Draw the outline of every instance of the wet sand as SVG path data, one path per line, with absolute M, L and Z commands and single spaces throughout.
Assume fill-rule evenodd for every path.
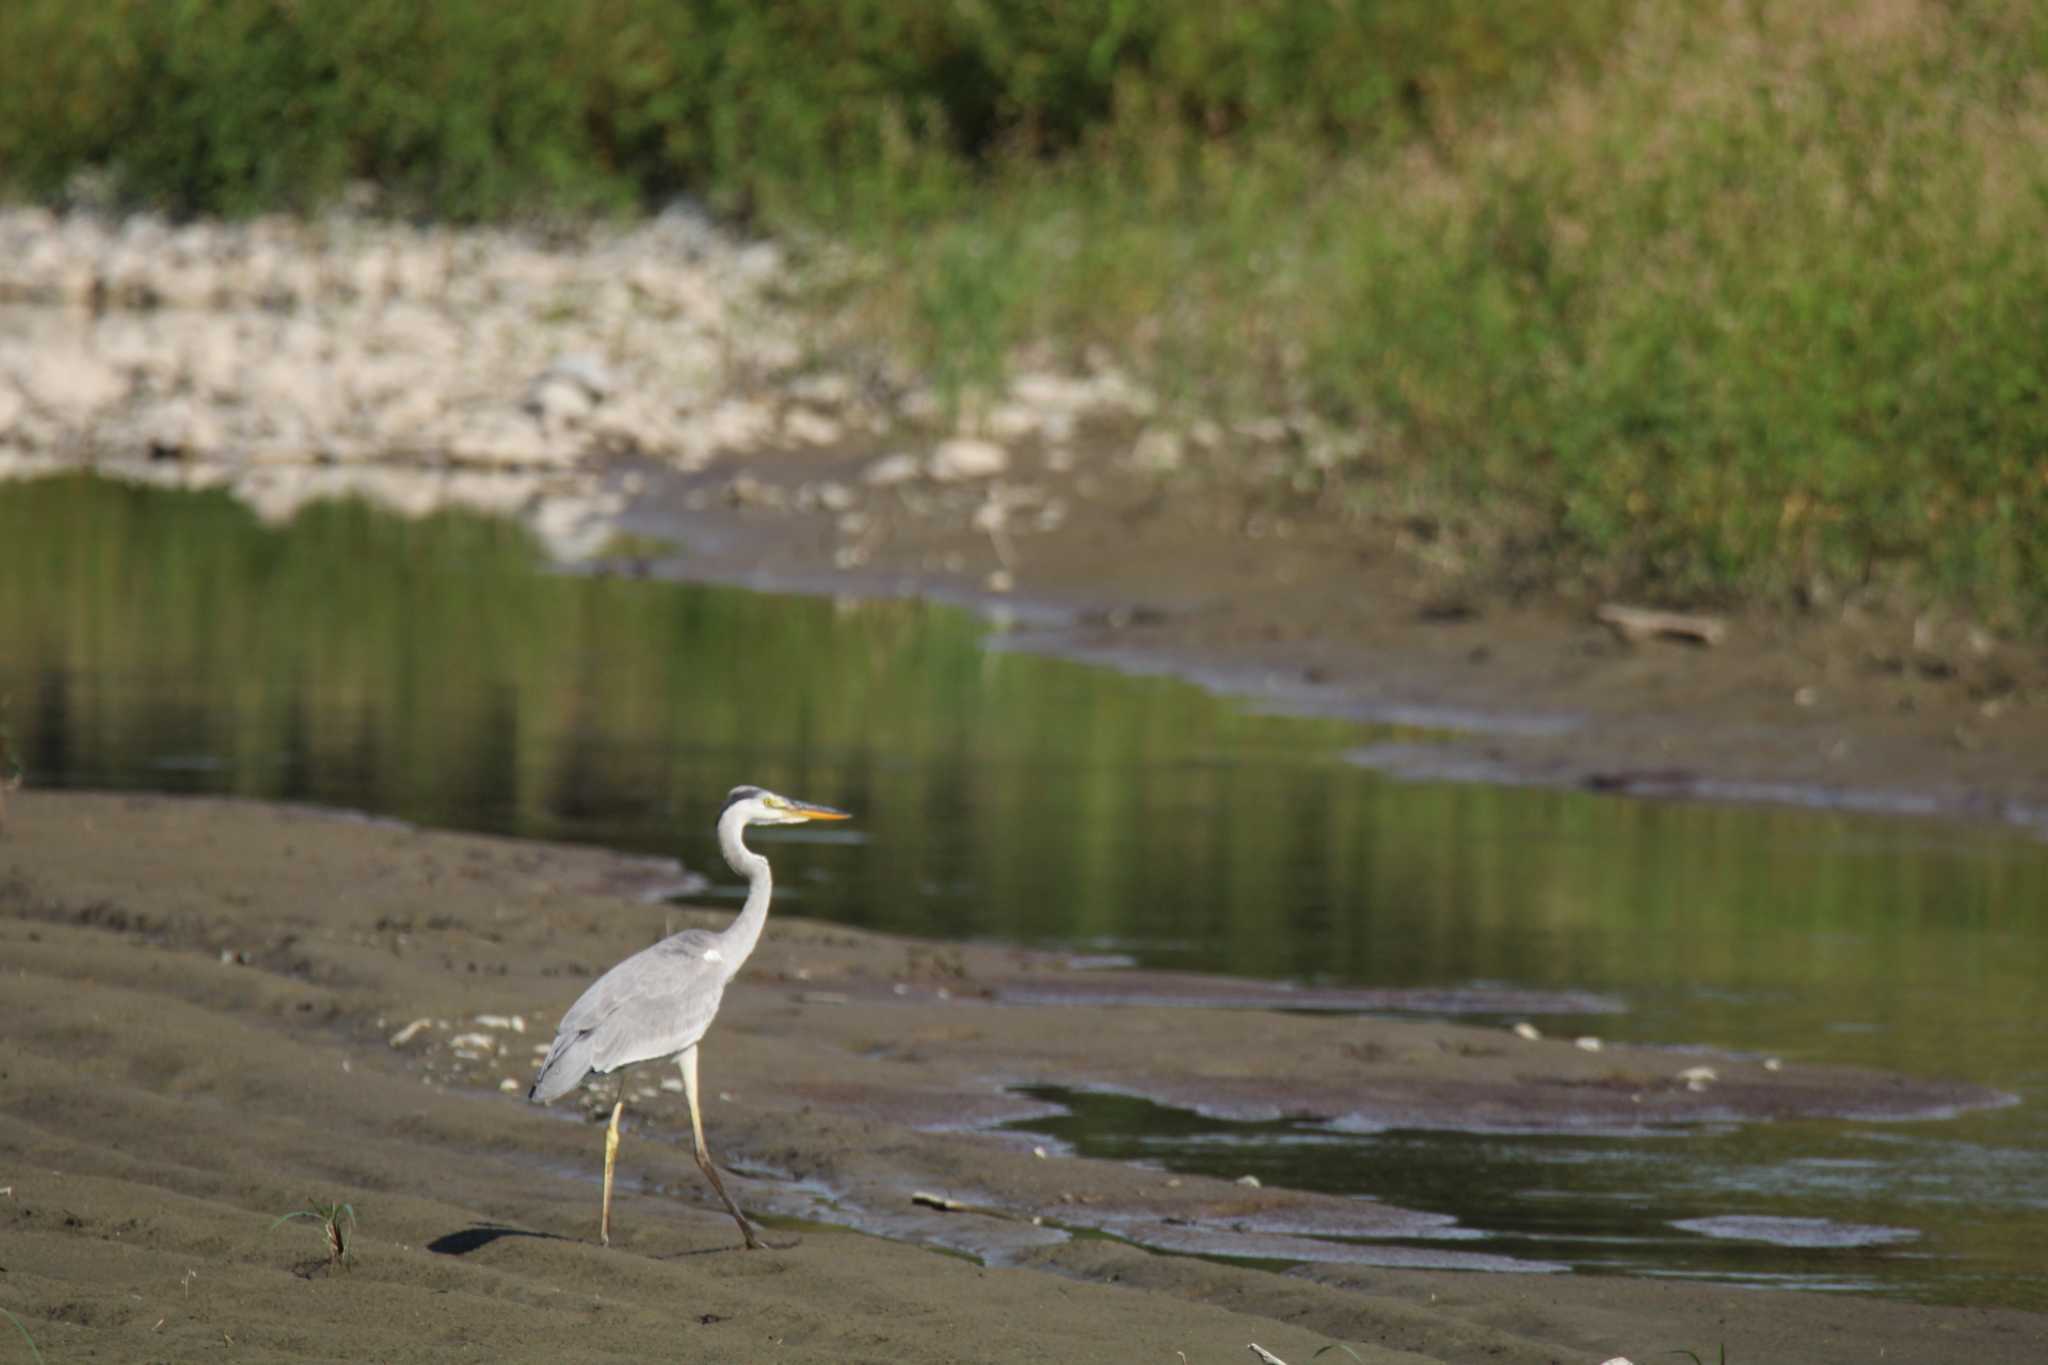
M 2048 1357 L 2048 1316 L 1566 1274 L 1431 1243 L 1443 1219 L 1381 1203 L 1243 1186 L 1049 1153 L 984 1126 L 1034 1111 L 1016 1084 L 1107 1087 L 1224 1114 L 1347 1114 L 1419 1124 L 1633 1127 L 1794 1115 L 1940 1112 L 2001 1097 L 1941 1080 L 1720 1059 L 1717 1081 L 1695 1091 L 1657 1050 L 1524 1041 L 1500 1029 L 1346 1014 L 1402 1002 L 1080 966 L 1051 955 L 890 939 L 777 915 L 703 1050 L 709 1136 L 742 1201 L 798 1246 L 747 1253 L 688 1158 L 684 1101 L 663 1067 L 631 1072 L 613 1247 L 596 1245 L 601 1112 L 611 1087 L 543 1111 L 523 1101 L 539 1047 L 589 975 L 669 929 L 724 919 L 653 900 L 680 878 L 675 865 L 589 850 L 435 833 L 315 811 L 222 801 L 21 792 L 10 798 L 0 839 L 0 1028 L 0 1304 L 19 1316 L 47 1359 L 614 1359 L 992 1361 L 1233 1361 L 1254 1341 L 1296 1365 L 1340 1341 L 1362 1361 L 1590 1362 L 1726 1348 L 1729 1361 L 2033 1361 Z M 316 1226 L 274 1221 L 311 1200 L 349 1202 L 360 1221 L 345 1268 L 331 1266 Z M 1301 1262 L 1287 1272 L 1147 1250 L 1147 1246 Z M 1459 1270 L 1371 1265 L 1378 1237 L 1402 1238 L 1399 1254 Z

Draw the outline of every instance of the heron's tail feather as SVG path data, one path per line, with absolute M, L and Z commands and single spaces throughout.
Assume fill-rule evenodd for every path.
M 549 1103 L 577 1088 L 591 1072 L 590 1062 L 592 1050 L 590 1034 L 565 1032 L 556 1038 L 529 1091 L 528 1099 L 532 1102 Z

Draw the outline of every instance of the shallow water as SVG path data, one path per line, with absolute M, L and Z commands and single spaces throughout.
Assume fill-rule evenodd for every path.
M 1162 965 L 1348 985 L 1450 987 L 1482 982 L 1597 991 L 1627 1002 L 1625 1014 L 1534 1021 L 1552 1032 L 1734 1048 L 1796 1060 L 1850 1062 L 1989 1082 L 2026 1102 L 1945 1122 L 1780 1124 L 1652 1138 L 1341 1132 L 1313 1125 L 1225 1124 L 1111 1096 L 1062 1096 L 1071 1116 L 1030 1126 L 1083 1151 L 1378 1197 L 1457 1217 L 1472 1249 L 1579 1266 L 2048 1307 L 2035 1271 L 2048 1216 L 2048 1066 L 2042 1045 L 2048 958 L 2048 848 L 2007 832 L 1809 810 L 1647 802 L 1569 792 L 1393 781 L 1344 760 L 1359 747 L 1428 736 L 1256 714 L 1192 686 L 983 647 L 988 628 L 965 613 L 911 603 L 798 600 L 608 576 L 553 574 L 515 527 L 464 516 L 406 522 L 353 503 L 314 507 L 286 531 L 265 528 L 223 495 L 167 493 L 71 478 L 0 488 L 0 721 L 34 784 L 225 793 L 343 805 L 435 824 L 675 853 L 735 896 L 708 829 L 727 787 L 746 780 L 856 810 L 855 827 L 773 835 L 781 905 L 807 914 L 902 932 L 1062 945 Z

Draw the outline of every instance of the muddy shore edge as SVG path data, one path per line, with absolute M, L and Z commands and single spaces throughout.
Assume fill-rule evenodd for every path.
M 952 516 L 918 493 L 867 503 L 869 550 L 849 567 L 829 514 L 804 508 L 805 492 L 861 472 L 813 452 L 780 451 L 749 462 L 747 499 L 731 497 L 731 470 L 645 476 L 617 519 L 638 552 L 596 562 L 604 570 L 794 593 L 921 597 L 977 610 L 999 625 L 996 643 L 1132 672 L 1172 674 L 1278 712 L 1354 718 L 1389 730 L 1350 758 L 1394 778 L 1550 786 L 1629 796 L 1771 804 L 2006 826 L 2036 839 L 2048 836 L 2048 652 L 2026 642 L 1994 639 L 1959 619 L 1788 611 L 1762 606 L 1703 615 L 1719 629 L 1713 645 L 1682 637 L 1629 639 L 1597 618 L 1595 599 L 1521 598 L 1503 586 L 1457 581 L 1385 536 L 1310 510 L 1290 521 L 1253 512 L 1259 495 L 1229 481 L 1190 476 L 1170 483 L 1124 468 L 1071 477 L 1088 491 L 1067 499 L 1061 475 L 1051 485 L 1067 511 L 1058 526 L 1007 541 L 1001 557 L 967 505 Z
M 1998 1103 L 1996 1094 L 1943 1081 L 1816 1068 L 1729 1065 L 1704 1093 L 1679 1081 L 1656 1049 L 1583 1050 L 1419 1018 L 1267 1010 L 1258 985 L 1074 968 L 1055 955 L 913 942 L 777 916 L 704 1050 L 710 1138 L 745 1202 L 803 1238 L 790 1252 L 746 1253 L 687 1160 L 683 1101 L 658 1067 L 633 1075 L 615 1246 L 595 1245 L 599 1130 L 573 1102 L 537 1110 L 519 1093 L 558 1014 L 592 972 L 697 914 L 649 898 L 677 879 L 674 865 L 595 850 L 441 833 L 307 809 L 227 801 L 28 791 L 12 796 L 0 842 L 0 1028 L 4 1028 L 0 1292 L 48 1359 L 448 1359 L 474 1350 L 511 1358 L 809 1360 L 1234 1360 L 1251 1340 L 1295 1364 L 1340 1341 L 1363 1361 L 1591 1362 L 1726 1345 L 1730 1361 L 2038 1360 L 2048 1348 L 2048 1316 L 1566 1274 L 1537 1263 L 1422 1270 L 1377 1264 L 1347 1249 L 1382 1237 L 1426 1266 L 1461 1265 L 1456 1240 L 1431 1241 L 1440 1219 L 1390 1205 L 1242 1186 L 1048 1153 L 985 1128 L 1031 1108 L 1011 1087 L 1028 1082 L 1128 1089 L 1222 1112 L 1316 1112 L 1375 1105 L 1421 1126 L 1495 1109 L 1520 1121 L 1645 1120 L 1684 1123 L 1694 1107 L 1745 1118 Z M 334 1269 L 309 1222 L 274 1223 L 310 1201 L 350 1203 L 359 1219 L 347 1269 Z M 1149 1246 L 1300 1262 L 1287 1272 L 1147 1250 Z

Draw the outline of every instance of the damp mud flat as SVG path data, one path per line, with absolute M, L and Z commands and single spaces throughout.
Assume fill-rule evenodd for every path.
M 1022 1089 L 1114 1090 L 1225 1117 L 1307 1115 L 1365 1124 L 1627 1130 L 1824 1115 L 1928 1115 L 2005 1102 L 1995 1091 L 1939 1079 L 1722 1059 L 1703 1088 L 1665 1051 L 1524 1040 L 1502 1029 L 1350 1012 L 1461 1005 L 1089 967 L 1052 954 L 889 938 L 777 916 L 703 1050 L 709 1136 L 743 1203 L 801 1241 L 792 1249 L 746 1253 L 688 1158 L 681 1086 L 658 1065 L 631 1072 L 613 1247 L 596 1244 L 600 1127 L 611 1084 L 545 1111 L 523 1101 L 538 1049 L 589 976 L 665 931 L 723 917 L 664 904 L 680 868 L 595 850 L 448 834 L 312 810 L 230 801 L 24 792 L 9 797 L 0 844 L 0 1298 L 48 1359 L 608 1359 L 1198 1362 L 1249 1359 L 1249 1341 L 1296 1365 L 1340 1342 L 1360 1361 L 1596 1362 L 1726 1346 L 1729 1361 L 2033 1361 L 2048 1357 L 2048 1315 L 1562 1273 L 1499 1256 L 1462 1255 L 1438 1214 L 1069 1156 L 997 1127 L 1046 1108 Z M 312 1203 L 350 1205 L 356 1228 L 338 1268 L 314 1219 L 277 1220 Z M 1465 1005 L 1571 1011 L 1574 1001 L 1524 997 Z

